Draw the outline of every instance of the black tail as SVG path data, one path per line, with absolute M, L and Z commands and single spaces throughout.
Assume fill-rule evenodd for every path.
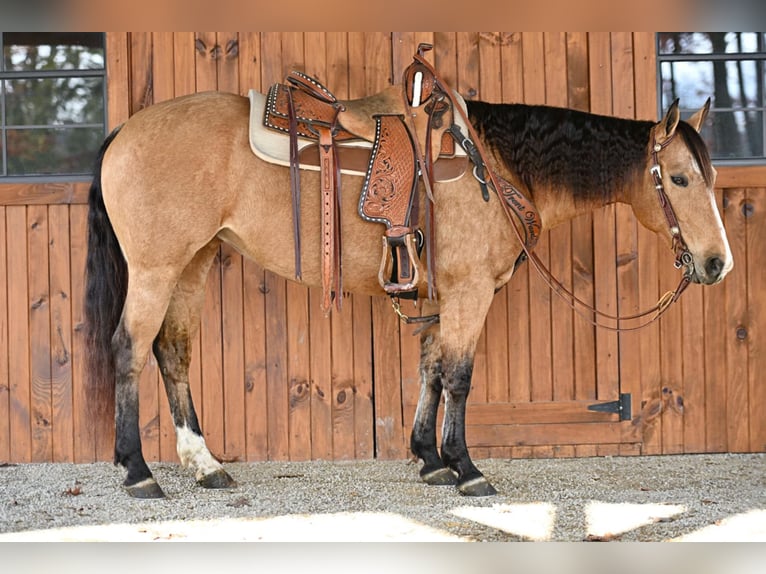
M 101 169 L 106 150 L 118 132 L 118 127 L 105 140 L 99 152 L 89 193 L 88 234 L 88 246 L 86 266 L 86 282 L 84 307 L 86 352 L 85 365 L 86 370 L 85 389 L 88 400 L 88 413 L 91 421 L 97 429 L 96 434 L 101 436 L 106 424 L 114 424 L 115 375 L 111 344 L 112 337 L 118 325 L 126 295 L 128 274 L 127 266 L 104 205 L 101 184 Z

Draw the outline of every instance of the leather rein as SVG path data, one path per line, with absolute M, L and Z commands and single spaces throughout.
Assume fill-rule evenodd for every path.
M 614 315 L 600 311 L 593 306 L 579 298 L 561 283 L 542 262 L 532 249 L 537 238 L 528 228 L 524 227 L 525 238 L 519 230 L 516 220 L 525 221 L 524 214 L 520 213 L 513 204 L 500 197 L 501 193 L 507 197 L 509 193 L 524 197 L 518 189 L 501 177 L 490 167 L 482 143 L 468 117 L 466 112 L 455 102 L 451 92 L 441 81 L 433 66 L 423 56 L 420 48 L 414 58 L 430 69 L 434 76 L 435 82 L 452 102 L 453 108 L 459 112 L 469 132 L 468 142 L 472 142 L 477 152 L 478 158 L 469 154 L 479 171 L 485 170 L 489 176 L 489 180 L 499 197 L 500 203 L 523 250 L 516 264 L 526 257 L 546 284 L 576 312 L 587 321 L 595 326 L 616 332 L 639 330 L 659 319 L 673 303 L 677 301 L 690 282 L 693 269 L 693 257 L 682 236 L 679 223 L 664 187 L 658 155 L 675 138 L 675 133 L 662 143 L 658 145 L 653 129 L 651 151 L 652 165 L 650 170 L 661 207 L 672 238 L 672 247 L 676 256 L 674 267 L 685 270 L 676 289 L 665 293 L 652 308 L 632 315 L 624 316 Z M 629 327 L 621 327 L 620 322 L 641 319 L 653 314 L 651 318 L 640 325 Z M 394 308 L 405 322 L 414 322 L 420 318 L 403 316 L 395 303 Z M 617 326 L 605 325 L 599 318 L 616 322 Z M 474 169 L 474 174 L 484 189 L 487 182 L 480 178 Z M 436 322 L 433 318 L 439 316 L 431 316 L 429 322 Z

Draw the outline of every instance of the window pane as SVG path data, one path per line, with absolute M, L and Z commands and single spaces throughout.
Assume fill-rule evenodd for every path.
M 103 128 L 59 128 L 37 129 L 7 129 L 8 176 L 63 174 L 85 174 L 91 172 L 100 145 L 104 137 Z
M 716 54 L 749 53 L 764 51 L 762 34 L 753 32 L 679 32 L 677 33 L 659 33 L 659 40 L 660 54 Z
M 714 107 L 721 108 L 761 106 L 763 94 L 758 92 L 763 89 L 758 84 L 758 69 L 763 67 L 762 63 L 753 60 L 737 61 L 722 61 L 682 62 L 661 62 L 663 110 L 678 96 L 681 106 L 687 108 L 700 108 L 708 97 L 712 98 Z
M 764 157 L 763 127 L 764 117 L 762 111 L 736 111 L 732 112 L 712 111 L 702 131 L 702 136 L 708 144 L 712 156 L 721 159 L 743 159 Z
M 662 62 L 661 66 L 662 96 L 662 110 L 666 110 L 675 98 L 680 98 L 680 105 L 685 108 L 700 108 L 705 102 L 707 98 L 714 96 L 714 63 L 709 61 L 701 62 Z
M 104 69 L 104 42 L 102 33 L 9 33 L 3 33 L 3 70 L 8 71 L 70 70 L 77 69 Z
M 6 80 L 6 125 L 13 126 L 38 125 L 57 125 L 79 123 L 104 123 L 104 104 L 103 78 L 46 78 L 40 79 Z

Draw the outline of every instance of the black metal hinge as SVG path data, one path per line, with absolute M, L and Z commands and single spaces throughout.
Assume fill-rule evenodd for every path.
M 631 411 L 631 393 L 621 393 L 619 400 L 594 404 L 587 406 L 588 410 L 592 411 L 608 413 L 615 413 L 619 414 L 620 420 L 623 421 L 631 420 L 632 416 Z

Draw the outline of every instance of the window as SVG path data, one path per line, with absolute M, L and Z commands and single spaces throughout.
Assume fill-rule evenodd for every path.
M 764 92 L 766 53 L 766 34 L 753 32 L 681 32 L 677 33 L 658 33 L 657 38 L 658 46 L 657 53 L 660 81 L 659 92 L 660 108 L 665 111 L 676 97 L 680 98 L 682 117 L 687 117 L 703 105 L 707 97 L 711 97 L 711 112 L 702 132 L 716 163 L 761 164 L 766 160 L 766 124 Z
M 91 173 L 97 152 L 106 132 L 106 93 L 104 33 L 14 33 L 0 32 L 0 182 L 17 178 L 48 180 L 85 176 Z

